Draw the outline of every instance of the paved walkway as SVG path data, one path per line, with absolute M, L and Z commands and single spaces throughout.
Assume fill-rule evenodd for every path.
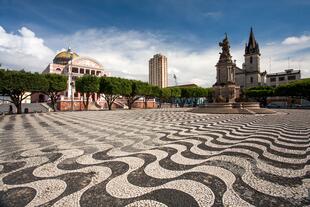
M 234 114 L 226 115 L 189 113 L 181 109 L 166 109 L 162 110 L 102 111 L 32 114 L 9 116 L 0 116 L 0 206 L 134 206 L 297 206 L 310 206 L 310 110 L 281 110 L 281 114 L 271 115 L 242 115 Z

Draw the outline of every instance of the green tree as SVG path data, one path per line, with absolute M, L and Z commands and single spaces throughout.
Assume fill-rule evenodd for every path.
M 61 92 L 65 91 L 67 87 L 67 77 L 63 75 L 53 74 L 44 74 L 45 79 L 47 80 L 48 86 L 45 91 L 42 92 L 47 95 L 50 99 L 51 101 L 51 105 L 54 111 L 56 111 L 56 108 L 57 100 Z
M 153 98 L 159 97 L 160 89 L 158 86 L 154 86 L 147 83 L 143 83 L 144 86 L 142 87 L 142 91 L 141 95 L 144 96 L 144 108 L 147 108 L 147 101 Z
M 193 105 L 195 108 L 198 104 L 199 97 L 200 98 L 208 98 L 208 97 L 210 90 L 211 89 L 199 87 L 194 87 L 190 89 L 191 91 L 191 97 L 193 100 Z
M 128 84 L 130 86 L 130 90 L 124 90 L 122 94 L 122 95 L 126 97 L 127 101 L 128 108 L 131 109 L 133 105 L 143 94 L 144 87 L 146 87 L 145 83 L 141 82 L 143 81 L 133 80 L 125 80 L 126 84 Z
M 171 88 L 167 88 L 169 87 L 165 88 L 159 88 L 158 99 L 159 97 L 159 107 L 161 108 L 163 102 L 165 102 L 169 101 L 171 94 Z
M 75 87 L 78 92 L 80 92 L 83 97 L 83 103 L 85 110 L 88 110 L 89 100 L 90 96 L 91 96 L 99 91 L 99 81 L 98 77 L 90 75 L 85 75 L 83 76 L 78 78 L 75 82 Z
M 180 106 L 183 107 L 184 107 L 185 104 L 187 100 L 193 96 L 193 92 L 192 87 L 181 87 L 181 102 Z
M 293 96 L 299 97 L 303 97 L 307 99 L 309 99 L 310 93 L 310 79 L 302 79 L 304 80 L 299 80 L 295 81 L 285 84 L 278 86 L 275 90 L 275 94 L 279 96 L 290 96 L 295 97 Z
M 199 104 L 198 103 L 199 98 L 208 98 L 209 96 L 212 92 L 210 88 L 194 87 L 181 87 L 181 107 L 185 107 L 184 106 L 186 102 L 186 101 L 190 99 L 191 100 L 194 107 L 195 107 Z
M 267 86 L 259 86 L 257 87 L 253 87 L 245 90 L 245 94 L 247 98 L 251 98 L 259 102 L 263 105 L 265 106 L 267 103 L 267 97 L 273 96 L 274 94 L 274 88 Z
M 110 110 L 112 110 L 112 106 L 116 99 L 122 94 L 128 94 L 131 89 L 129 82 L 125 79 L 114 77 L 101 77 L 100 80 L 100 92 L 103 93 L 104 93 L 104 97 L 107 103 L 109 111 Z
M 27 97 L 31 96 L 32 93 L 45 91 L 48 86 L 47 81 L 44 77 L 43 75 L 37 73 L 33 73 L 22 71 L 3 70 L 0 74 L 0 90 L 3 92 L 1 93 L 9 96 L 11 100 L 8 100 L 16 106 L 18 114 L 22 113 L 21 105 L 22 101 L 26 99 Z
M 178 87 L 174 87 L 170 88 L 170 95 L 169 99 L 170 97 L 170 103 L 172 108 L 173 103 L 175 100 L 176 99 L 181 97 L 181 89 Z
M 0 68 L 0 94 L 4 96 L 5 94 L 6 96 L 5 91 L 5 82 L 6 84 L 5 80 L 5 76 L 6 72 L 5 70 Z

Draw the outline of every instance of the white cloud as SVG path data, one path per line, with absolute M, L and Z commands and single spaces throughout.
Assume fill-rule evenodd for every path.
M 3 27 L 0 26 L 0 64 L 7 65 L 11 67 L 15 67 L 18 69 L 24 68 L 30 70 L 39 70 L 42 68 L 42 64 L 46 64 L 48 59 L 50 59 L 55 53 L 45 45 L 43 39 L 36 37 L 34 33 L 26 27 L 22 27 L 18 32 L 18 34 L 14 34 L 6 32 Z
M 303 36 L 297 37 L 291 37 L 285 38 L 282 42 L 273 44 L 272 45 L 268 45 L 261 47 L 262 58 L 261 59 L 261 67 L 266 68 L 267 72 L 278 72 L 282 71 L 287 68 L 300 69 L 302 74 L 302 78 L 310 77 L 310 36 Z
M 160 34 L 155 34 L 147 32 L 131 31 L 124 31 L 113 28 L 107 28 L 103 29 L 91 29 L 80 31 L 70 35 L 62 36 L 57 36 L 44 40 L 56 50 L 69 46 L 80 55 L 88 56 L 96 59 L 103 64 L 106 70 L 114 76 L 118 76 L 146 81 L 148 80 L 148 61 L 155 53 L 161 53 L 168 56 L 169 84 L 174 85 L 173 73 L 177 75 L 178 84 L 184 84 L 195 83 L 202 86 L 211 86 L 215 83 L 216 73 L 215 66 L 218 60 L 220 49 L 215 41 L 214 46 L 202 50 L 197 50 L 187 45 L 172 41 L 168 41 L 166 37 Z M 0 26 L 0 61 L 3 65 L 14 66 L 19 69 L 24 68 L 28 68 L 34 71 L 42 71 L 53 58 L 55 53 L 44 44 L 43 40 L 37 37 L 33 32 L 26 28 L 22 28 L 17 35 L 8 33 Z M 295 55 L 299 51 L 309 48 L 309 44 L 293 44 L 289 45 L 275 42 L 272 44 L 265 44 L 261 43 L 261 70 L 269 72 L 269 61 L 271 58 L 271 72 L 275 72 L 282 71 L 287 68 L 287 58 L 290 57 L 290 66 L 297 69 L 301 67 L 303 77 L 310 77 L 310 52 L 304 52 L 298 56 Z M 241 42 L 239 46 L 231 45 L 232 58 L 237 60 L 237 65 L 241 67 L 243 60 L 244 49 Z
M 303 35 L 299 37 L 294 36 L 286 38 L 282 43 L 282 44 L 287 45 L 301 44 L 305 44 L 306 43 L 310 44 L 310 36 L 304 35 Z
M 215 71 L 214 64 L 215 66 L 218 56 L 218 49 L 216 48 L 203 51 L 193 51 L 186 46 L 173 42 L 168 42 L 165 36 L 158 34 L 154 34 L 146 32 L 128 31 L 123 31 L 113 28 L 111 29 L 91 29 L 77 32 L 71 36 L 56 38 L 62 40 L 64 44 L 70 43 L 71 48 L 81 55 L 92 57 L 98 60 L 103 64 L 107 71 L 110 71 L 114 75 L 130 78 L 134 77 L 146 81 L 148 80 L 148 61 L 155 53 L 161 53 L 168 57 L 169 81 L 170 86 L 174 84 L 173 74 L 176 74 L 179 84 L 183 84 L 192 83 L 192 78 L 197 84 L 199 79 L 194 79 L 196 76 L 200 78 L 199 84 L 206 85 L 211 85 L 214 83 Z M 55 42 L 54 38 L 51 42 Z

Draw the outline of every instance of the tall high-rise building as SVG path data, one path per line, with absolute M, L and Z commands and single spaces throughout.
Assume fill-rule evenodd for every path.
M 159 86 L 160 88 L 164 88 L 168 86 L 168 72 L 167 57 L 164 57 L 166 56 L 159 54 L 155 54 L 149 61 L 149 83 L 153 85 Z

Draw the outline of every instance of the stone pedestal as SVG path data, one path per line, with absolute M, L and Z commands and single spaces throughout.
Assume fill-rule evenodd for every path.
M 233 104 L 231 103 L 209 103 L 205 106 L 203 107 L 212 108 L 218 108 L 229 109 L 233 108 Z
M 235 85 L 236 84 L 228 84 L 226 85 L 214 85 L 213 87 L 214 91 L 214 95 L 215 99 L 214 101 L 217 103 L 234 103 L 236 99 L 238 99 L 240 96 L 240 87 Z

